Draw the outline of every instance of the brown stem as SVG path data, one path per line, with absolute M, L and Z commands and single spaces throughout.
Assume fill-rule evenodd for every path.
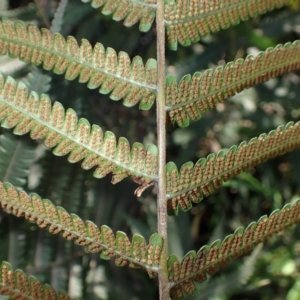
M 167 265 L 167 257 L 168 253 L 167 244 L 168 240 L 167 233 L 167 212 L 166 189 L 165 175 L 166 155 L 166 130 L 165 126 L 166 122 L 165 99 L 165 37 L 164 14 L 164 0 L 157 0 L 156 26 L 157 32 L 157 53 L 158 69 L 157 92 L 157 133 L 159 154 L 158 169 L 158 201 L 157 205 L 158 225 L 158 232 L 163 238 L 164 242 L 160 260 L 160 266 L 158 274 L 159 282 L 159 288 L 160 300 L 169 300 L 169 287 Z

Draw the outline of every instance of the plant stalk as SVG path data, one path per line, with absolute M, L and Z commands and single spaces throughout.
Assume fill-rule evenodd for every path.
M 158 166 L 158 198 L 157 207 L 158 229 L 158 233 L 162 236 L 164 241 L 160 259 L 160 266 L 158 274 L 160 300 L 169 300 L 169 288 L 167 264 L 168 249 L 167 248 L 168 239 L 167 232 L 167 212 L 166 189 L 166 178 L 165 174 L 166 156 L 166 122 L 165 99 L 165 37 L 164 14 L 164 0 L 157 0 L 156 24 L 157 36 L 157 55 L 158 69 L 157 92 L 157 140 L 159 153 Z

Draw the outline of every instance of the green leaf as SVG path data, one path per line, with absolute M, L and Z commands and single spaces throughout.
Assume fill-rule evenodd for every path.
M 170 49 L 177 50 L 177 42 L 184 46 L 188 46 L 200 40 L 201 38 L 210 34 L 240 23 L 242 21 L 246 21 L 251 18 L 264 14 L 269 11 L 280 8 L 284 5 L 288 5 L 291 0 L 273 0 L 267 1 L 245 0 L 239 0 L 238 2 L 231 0 L 225 2 L 221 1 L 208 1 L 170 0 L 165 0 L 165 19 L 167 38 Z
M 139 27 L 140 31 L 145 32 L 150 30 L 151 26 L 156 14 L 156 0 L 124 0 L 120 1 L 116 0 L 81 0 L 86 3 L 91 1 L 91 7 L 98 8 L 103 6 L 102 11 L 103 15 L 108 15 L 113 14 L 113 20 L 120 21 L 124 19 L 124 25 L 129 27 L 135 24 L 140 21 Z
M 285 205 L 281 210 L 275 210 L 269 217 L 263 216 L 256 222 L 252 222 L 245 230 L 241 227 L 236 230 L 233 234 L 226 237 L 222 243 L 219 239 L 209 246 L 203 246 L 196 254 L 195 251 L 191 251 L 185 255 L 181 262 L 173 255 L 168 258 L 169 279 L 171 287 L 171 299 L 182 299 L 184 294 L 193 295 L 197 294 L 197 290 L 196 283 L 202 282 L 207 279 L 207 274 L 212 275 L 218 271 L 221 266 L 227 265 L 230 260 L 239 257 L 255 248 L 259 244 L 267 240 L 272 236 L 300 222 L 300 198 L 295 203 Z
M 143 236 L 138 235 L 134 235 L 131 243 L 125 233 L 117 231 L 116 236 L 109 227 L 104 224 L 100 229 L 92 222 L 88 221 L 84 222 L 81 218 L 74 214 L 69 214 L 64 208 L 54 205 L 49 199 L 42 199 L 38 194 L 31 194 L 30 196 L 23 191 L 17 191 L 12 184 L 0 182 L 0 201 L 1 205 L 6 211 L 10 211 L 18 217 L 24 217 L 30 221 L 36 223 L 39 227 L 43 228 L 47 227 L 50 233 L 55 234 L 61 233 L 64 239 L 73 240 L 77 245 L 85 246 L 87 252 L 100 253 L 100 258 L 105 259 L 116 258 L 116 265 L 121 266 L 128 265 L 132 267 L 145 267 L 152 277 L 156 275 L 158 269 L 163 241 L 161 237 L 157 234 L 153 234 L 150 238 L 148 246 Z
M 59 33 L 52 34 L 49 30 L 44 28 L 40 30 L 34 25 L 31 24 L 26 27 L 23 23 L 19 22 L 13 23 L 6 18 L 0 24 L 0 53 L 3 55 L 8 53 L 12 57 L 18 57 L 21 61 L 30 62 L 37 66 L 42 64 L 45 70 L 52 70 L 57 74 L 61 74 L 65 73 L 65 78 L 69 80 L 73 80 L 79 76 L 79 82 L 85 83 L 88 82 L 88 87 L 92 89 L 100 87 L 99 92 L 106 94 L 111 93 L 111 98 L 115 100 L 124 99 L 125 106 L 132 106 L 140 102 L 140 109 L 149 109 L 154 103 L 156 91 L 157 65 L 156 61 L 152 59 L 144 65 L 141 57 L 136 56 L 131 62 L 128 54 L 120 51 L 119 55 L 111 48 L 104 49 L 103 44 L 97 43 L 93 48 L 88 41 L 83 39 L 79 48 L 75 38 L 70 36 L 66 39 Z
M 32 92 L 28 95 L 27 87 L 21 82 L 17 83 L 9 76 L 4 84 L 4 78 L 0 75 L 0 118 L 1 126 L 7 128 L 15 128 L 13 133 L 21 135 L 30 132 L 31 139 L 45 139 L 44 144 L 50 148 L 55 147 L 53 154 L 60 156 L 69 154 L 68 161 L 74 163 L 83 159 L 82 166 L 85 169 L 97 167 L 94 173 L 95 178 L 102 178 L 112 171 L 116 177 L 114 183 L 130 175 L 134 177 L 140 177 L 141 183 L 150 182 L 156 178 L 157 170 L 157 151 L 154 145 L 148 147 L 149 151 L 141 144 L 134 144 L 131 151 L 128 142 L 122 139 L 120 145 L 117 144 L 114 134 L 109 131 L 103 134 L 102 129 L 96 125 L 90 126 L 89 122 L 83 118 L 79 120 L 74 110 L 69 109 L 65 112 L 63 107 L 59 102 L 55 102 L 52 106 L 50 99 L 43 93 L 40 98 L 36 93 Z
M 42 285 L 42 283 L 32 276 L 28 277 L 20 270 L 13 270 L 12 266 L 8 262 L 2 261 L 0 268 L 0 294 L 5 295 L 9 295 L 13 298 L 24 299 L 30 299 L 37 300 L 46 299 L 69 300 L 71 299 L 66 293 L 60 292 L 57 293 L 50 285 L 46 284 Z
M 238 146 L 233 146 L 227 151 L 221 150 L 218 155 L 210 154 L 206 159 L 202 158 L 193 166 L 192 161 L 183 165 L 179 173 L 174 163 L 168 163 L 166 169 L 168 213 L 178 215 L 178 206 L 184 211 L 189 210 L 192 206 L 192 202 L 198 203 L 202 200 L 204 196 L 207 197 L 221 187 L 222 183 L 251 168 L 270 159 L 288 152 L 292 151 L 300 146 L 300 122 L 296 123 L 290 122 L 284 127 L 280 125 L 276 130 L 272 130 L 268 135 L 262 134 L 257 138 L 251 139 L 248 144 L 244 141 Z
M 178 84 L 174 76 L 168 76 L 166 80 L 166 104 L 169 116 L 172 122 L 176 122 L 181 127 L 188 127 L 191 121 L 197 121 L 201 116 L 204 113 L 215 108 L 218 104 L 223 102 L 228 98 L 238 93 L 259 83 L 264 82 L 281 74 L 299 69 L 300 45 L 300 41 L 297 40 L 292 43 L 287 43 L 284 45 L 279 44 L 274 48 L 269 48 L 265 51 L 260 53 L 256 56 L 249 55 L 244 59 L 238 59 L 234 62 L 230 62 L 223 66 L 219 66 L 214 69 L 208 69 L 202 73 L 196 72 L 193 76 L 189 75 L 185 75 Z

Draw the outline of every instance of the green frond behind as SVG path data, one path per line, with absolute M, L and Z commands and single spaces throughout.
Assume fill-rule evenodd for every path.
M 150 30 L 152 24 L 156 14 L 156 0 L 81 0 L 86 3 L 91 1 L 92 7 L 97 8 L 102 7 L 101 11 L 104 15 L 108 15 L 112 14 L 113 20 L 118 21 L 124 20 L 123 24 L 128 27 L 130 27 L 140 21 L 139 28 L 140 31 L 145 32 Z
M 14 9 L 9 9 L 9 4 L 7 0 L 2 0 L 0 4 L 1 5 L 3 5 L 4 2 L 8 3 L 8 5 L 5 7 L 2 6 L 2 8 L 0 11 L 0 17 L 12 18 L 26 20 L 33 20 L 36 16 L 37 7 L 36 6 L 34 3 L 30 3 L 26 6 L 22 6 Z M 5 3 L 4 6 L 6 5 Z
M 181 168 L 179 173 L 176 166 L 172 161 L 166 165 L 168 213 L 177 215 L 179 206 L 183 211 L 187 211 L 192 208 L 192 202 L 197 203 L 203 199 L 203 196 L 209 196 L 225 182 L 244 171 L 246 171 L 253 167 L 270 159 L 288 152 L 292 151 L 300 146 L 300 122 L 295 123 L 291 122 L 284 126 L 279 126 L 276 130 L 272 130 L 268 135 L 263 134 L 256 138 L 251 139 L 249 143 L 243 142 L 238 146 L 232 146 L 228 151 L 222 150 L 216 155 L 211 153 L 207 158 L 201 158 L 195 165 L 191 162 L 185 163 Z
M 198 120 L 202 113 L 214 108 L 217 104 L 238 93 L 257 84 L 268 80 L 284 73 L 299 69 L 300 67 L 300 41 L 297 41 L 283 45 L 278 45 L 274 48 L 269 48 L 265 51 L 260 53 L 255 57 L 249 55 L 244 59 L 239 59 L 234 62 L 229 62 L 224 66 L 220 66 L 213 70 L 209 69 L 202 73 L 197 71 L 193 76 L 189 75 L 185 75 L 178 84 L 174 76 L 167 77 L 166 82 L 166 105 L 171 121 L 176 122 L 179 126 L 184 127 L 189 126 L 189 120 Z
M 12 298 L 9 299 L 20 299 L 43 300 L 51 299 L 54 300 L 71 300 L 67 294 L 62 292 L 56 292 L 52 287 L 47 284 L 42 285 L 42 283 L 32 276 L 27 277 L 25 273 L 20 270 L 13 270 L 12 266 L 8 262 L 3 261 L 0 266 L 0 295 L 8 295 Z
M 173 50 L 176 50 L 178 41 L 182 46 L 188 46 L 200 40 L 201 38 L 210 34 L 240 23 L 242 21 L 246 21 L 250 18 L 256 17 L 274 9 L 280 8 L 284 5 L 287 5 L 292 1 L 288 0 L 238 0 L 240 1 L 232 0 L 223 1 L 215 0 L 165 0 L 165 19 L 167 38 L 169 47 Z
M 198 252 L 192 251 L 188 252 L 180 263 L 176 255 L 171 255 L 168 259 L 169 280 L 171 285 L 171 299 L 182 299 L 184 294 L 193 295 L 197 294 L 195 283 L 200 283 L 206 280 L 206 274 L 212 275 L 216 273 L 220 267 L 227 265 L 233 259 L 235 259 L 252 250 L 258 244 L 267 240 L 272 236 L 280 233 L 290 227 L 300 222 L 300 199 L 292 205 L 290 204 L 285 205 L 283 209 L 273 211 L 269 217 L 263 215 L 257 222 L 253 222 L 245 229 L 241 227 L 237 229 L 234 233 L 226 237 L 222 243 L 219 239 L 209 246 L 203 246 Z
M 18 138 L 8 132 L 4 132 L 4 133 L 0 135 L 0 181 L 8 181 L 18 187 L 24 186 L 26 182 L 29 172 L 29 168 L 34 160 L 35 154 L 35 149 L 34 144 L 30 143 L 23 139 Z
M 54 15 L 51 25 L 50 31 L 53 33 L 57 32 L 61 32 L 62 25 L 65 12 L 66 7 L 68 3 L 68 0 L 61 0 L 59 3 Z
M 140 108 L 145 110 L 150 109 L 155 99 L 155 95 L 157 75 L 157 62 L 153 59 L 149 59 L 144 67 L 144 65 L 141 57 L 137 56 L 131 61 L 127 53 L 123 52 L 117 54 L 115 50 L 111 48 L 104 49 L 103 44 L 97 43 L 93 48 L 88 41 L 83 39 L 80 48 L 74 37 L 70 36 L 66 39 L 58 33 L 53 34 L 47 29 L 41 29 L 31 24 L 26 27 L 22 22 L 17 22 L 13 23 L 6 18 L 0 24 L 0 54 L 4 55 L 8 53 L 11 57 L 18 57 L 21 61 L 29 62 L 37 66 L 43 64 L 43 68 L 47 70 L 53 69 L 54 73 L 59 74 L 65 73 L 65 78 L 69 80 L 73 80 L 79 76 L 79 82 L 84 83 L 88 82 L 87 86 L 92 89 L 100 87 L 99 92 L 103 94 L 110 94 L 110 98 L 114 100 L 124 99 L 123 104 L 130 107 L 140 102 Z
M 2 129 L 0 137 L 0 181 L 7 181 L 14 185 L 17 188 L 22 188 L 27 185 L 30 168 L 34 162 L 36 151 L 36 143 L 35 143 L 26 137 L 15 136 L 7 130 Z M 6 253 L 9 255 L 3 259 L 7 259 L 16 267 L 20 267 L 24 265 L 26 246 L 20 247 L 20 236 L 24 235 L 24 240 L 28 241 L 28 234 L 23 232 L 20 220 L 17 219 L 12 216 L 8 216 L 9 222 L 5 226 L 2 220 L 1 229 L 6 231 L 8 236 L 7 237 L 8 244 L 6 247 L 7 249 L 2 253 Z M 2 232 L 1 242 L 3 247 L 5 238 Z
M 258 245 L 239 267 L 238 270 L 222 275 L 218 277 L 210 278 L 210 280 L 205 282 L 201 286 L 197 287 L 198 291 L 198 296 L 197 300 L 217 299 L 223 297 L 227 297 L 227 299 L 234 293 L 241 291 L 252 276 L 255 270 L 256 263 L 261 253 L 263 247 L 262 243 Z
M 115 235 L 109 227 L 104 225 L 99 229 L 92 221 L 84 221 L 74 214 L 70 214 L 63 208 L 55 205 L 47 199 L 42 199 L 36 194 L 31 194 L 30 196 L 23 191 L 18 191 L 9 183 L 4 184 L 0 182 L 0 201 L 1 205 L 5 211 L 10 212 L 18 217 L 24 217 L 30 221 L 36 223 L 39 227 L 43 228 L 47 227 L 50 233 L 55 234 L 61 233 L 65 239 L 74 241 L 77 245 L 85 246 L 86 252 L 99 253 L 102 259 L 115 258 L 115 262 L 117 266 L 123 266 L 127 265 L 134 268 L 142 267 L 147 269 L 149 276 L 154 277 L 157 271 L 159 263 L 160 253 L 163 241 L 161 237 L 156 233 L 151 236 L 147 245 L 144 238 L 139 235 L 134 235 L 131 243 L 124 232 L 118 231 Z
M 116 183 L 130 175 L 140 184 L 154 180 L 157 175 L 157 147 L 154 145 L 149 145 L 146 150 L 143 145 L 139 143 L 134 143 L 131 149 L 128 140 L 120 137 L 118 143 L 114 134 L 108 131 L 103 134 L 102 129 L 96 125 L 91 126 L 87 120 L 83 118 L 79 120 L 74 110 L 69 109 L 65 112 L 63 107 L 58 101 L 52 105 L 50 100 L 47 95 L 43 94 L 39 97 L 35 92 L 28 93 L 27 87 L 21 82 L 17 83 L 9 76 L 5 83 L 3 78 L 0 73 L 0 118 L 1 126 L 5 128 L 14 128 L 14 133 L 18 135 L 22 135 L 30 132 L 31 139 L 43 139 L 46 146 L 50 148 L 57 147 L 52 151 L 56 156 L 61 156 L 69 154 L 68 161 L 74 163 L 83 159 L 82 168 L 87 169 L 97 167 L 94 173 L 95 178 L 102 178 L 112 171 L 114 175 L 112 182 Z
M 26 77 L 22 78 L 22 80 L 26 85 L 28 89 L 29 92 L 33 91 L 39 94 L 48 92 L 50 88 L 52 79 L 51 76 L 47 75 L 48 74 L 43 74 L 42 70 L 34 66 L 32 66 L 30 71 L 27 75 Z

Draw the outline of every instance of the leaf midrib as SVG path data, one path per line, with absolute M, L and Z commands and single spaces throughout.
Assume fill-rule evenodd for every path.
M 28 211 L 21 206 L 15 204 L 15 203 L 4 200 L 6 199 L 1 199 L 1 201 L 10 206 L 12 206 L 20 211 L 24 213 L 30 213 L 30 215 L 35 217 L 38 219 L 46 221 L 47 223 L 55 226 L 62 229 L 63 232 L 67 232 L 72 234 L 79 238 L 81 238 L 92 243 L 92 244 L 100 246 L 111 252 L 115 253 L 119 256 L 135 264 L 137 264 L 148 270 L 151 270 L 157 273 L 158 267 L 149 266 L 148 264 L 143 263 L 139 262 L 128 256 L 113 248 L 108 247 L 106 244 L 99 243 L 95 241 L 91 238 L 80 234 L 76 231 L 70 230 L 69 228 L 63 227 L 60 223 L 56 223 L 34 212 L 30 211 Z
M 275 151 L 278 150 L 285 145 L 287 145 L 292 144 L 297 141 L 298 143 L 300 140 L 300 136 L 297 138 L 288 140 L 286 144 L 282 143 L 277 146 L 271 148 L 267 151 L 262 153 L 259 155 L 251 158 L 251 160 L 246 161 L 243 163 L 231 168 L 224 171 L 216 175 L 215 175 L 209 179 L 207 179 L 188 188 L 182 190 L 176 193 L 167 194 L 167 201 L 186 193 L 194 189 L 202 186 L 208 183 L 210 183 L 215 179 L 216 179 L 233 172 L 235 169 L 240 168 L 263 156 L 267 155 L 267 154 Z M 294 126 L 298 126 L 300 125 L 294 124 Z M 253 167 L 257 165 L 257 164 L 253 166 Z M 247 146 L 250 145 L 249 143 Z M 287 150 L 285 153 L 288 152 Z M 286 131 L 282 132 L 283 133 Z M 265 161 L 261 162 L 262 163 Z
M 152 180 L 156 180 L 157 176 L 140 171 L 133 168 L 127 165 L 120 163 L 119 161 L 107 156 L 101 152 L 97 151 L 88 145 L 84 144 L 72 136 L 71 136 L 67 134 L 61 130 L 46 122 L 37 117 L 37 115 L 31 113 L 18 106 L 16 106 L 12 103 L 8 101 L 0 95 L 0 103 L 1 101 L 5 104 L 11 107 L 15 110 L 20 112 L 24 115 L 29 117 L 34 120 L 38 123 L 47 127 L 50 131 L 55 132 L 59 134 L 65 138 L 71 141 L 95 154 L 96 154 L 101 157 L 107 161 L 111 162 L 117 166 L 129 171 L 130 171 L 131 175 L 133 173 L 136 175 L 142 176 L 142 177 L 151 179 Z M 73 151 L 70 151 L 67 155 Z
M 191 17 L 187 17 L 180 19 L 169 21 L 165 20 L 166 27 L 167 26 L 177 24 L 188 23 L 186 22 L 194 21 L 211 16 L 217 15 L 218 13 L 228 11 L 231 9 L 239 7 L 240 5 L 244 5 L 253 2 L 255 2 L 255 0 L 247 0 L 242 2 L 240 2 L 236 4 L 232 4 L 223 8 L 206 13 L 201 14 L 197 16 Z M 190 9 L 190 6 L 187 11 L 187 14 Z M 250 17 L 249 13 L 248 16 Z M 238 19 L 241 20 L 241 18 Z M 207 0 L 209 1 L 211 0 Z
M 85 62 L 75 57 L 71 56 L 69 56 L 60 52 L 58 52 L 54 49 L 50 50 L 46 48 L 38 46 L 29 42 L 12 39 L 6 37 L 0 36 L 0 40 L 4 41 L 10 44 L 15 44 L 19 46 L 20 46 L 20 54 L 22 50 L 22 47 L 28 47 L 31 49 L 33 49 L 41 51 L 44 53 L 48 53 L 56 56 L 57 57 L 66 59 L 70 62 L 74 62 L 79 64 L 84 67 L 88 67 L 91 68 L 96 71 L 100 72 L 117 79 L 120 79 L 133 85 L 148 89 L 154 92 L 156 92 L 157 88 L 156 85 L 151 85 L 140 82 L 138 82 L 108 71 L 106 69 L 95 67 L 93 64 Z M 19 57 L 20 55 L 16 56 L 21 60 Z M 9 49 L 8 48 L 8 53 L 10 53 Z M 65 43 L 67 44 L 67 42 L 65 39 Z M 130 65 L 131 66 L 132 64 L 132 60 Z M 15 55 L 10 55 L 13 56 Z M 65 70 L 64 73 L 66 72 Z
M 254 236 L 250 241 L 246 242 L 238 248 L 234 248 L 234 251 L 230 251 L 225 255 L 215 260 L 194 272 L 188 275 L 183 278 L 181 278 L 177 281 L 170 281 L 170 286 L 171 288 L 177 285 L 182 283 L 187 280 L 192 280 L 197 274 L 202 273 L 208 274 L 207 271 L 210 267 L 215 266 L 219 266 L 217 267 L 223 266 L 218 263 L 226 260 L 228 262 L 232 260 L 232 255 L 242 253 L 233 259 L 237 258 L 246 253 L 252 251 L 255 246 L 269 238 L 277 234 L 281 230 L 289 228 L 293 226 L 299 222 L 300 218 L 292 222 L 287 225 L 285 223 L 277 224 L 277 229 L 261 236 Z M 270 222 L 270 216 L 263 215 L 260 219 L 262 221 L 255 221 L 256 225 L 258 225 L 262 222 Z M 237 235 L 244 235 L 247 230 L 243 227 L 239 227 L 236 231 L 242 228 L 244 232 Z M 289 210 L 294 209 L 295 205 L 290 205 Z M 218 248 L 220 250 L 225 239 L 224 239 Z M 284 209 L 280 209 L 280 214 L 284 213 Z M 234 233 L 233 238 L 237 236 Z M 193 259 L 197 259 L 197 253 L 195 258 Z M 266 217 L 265 220 L 261 218 Z M 245 248 L 247 251 L 243 252 Z M 251 247 L 249 250 L 249 245 Z M 232 248 L 232 243 L 231 246 Z
M 253 75 L 247 77 L 239 80 L 236 80 L 235 82 L 222 87 L 220 89 L 216 89 L 204 95 L 200 95 L 199 97 L 192 99 L 183 103 L 181 103 L 171 106 L 166 106 L 166 111 L 171 111 L 188 105 L 204 99 L 219 93 L 221 93 L 234 87 L 246 81 L 254 79 L 262 75 L 267 72 L 276 70 L 277 69 L 294 64 L 295 62 L 299 62 L 299 58 L 295 57 L 294 57 L 287 63 L 277 64 L 271 67 L 265 69 L 253 74 Z M 228 98 L 223 98 L 220 100 L 225 100 Z M 272 76 L 271 75 L 268 79 L 268 80 L 272 78 Z M 254 60 L 258 57 L 255 57 L 253 61 L 256 61 Z M 213 78 L 214 72 L 212 75 L 212 80 Z M 274 51 L 276 51 L 276 48 L 274 48 Z M 190 83 L 193 80 L 191 79 Z M 295 46 L 299 47 L 298 45 Z M 225 69 L 224 67 L 224 69 L 223 73 Z
M 157 8 L 157 5 L 156 4 L 152 4 L 145 2 L 137 0 L 128 0 L 134 4 L 140 5 L 146 7 L 148 7 L 154 10 L 158 9 Z

